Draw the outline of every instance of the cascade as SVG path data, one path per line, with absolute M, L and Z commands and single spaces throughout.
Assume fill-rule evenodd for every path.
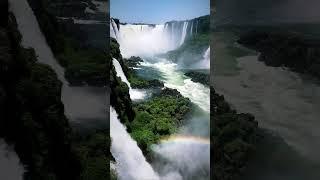
M 152 26 L 152 25 L 123 24 L 121 24 L 119 30 L 113 19 L 111 19 L 110 24 L 110 36 L 116 38 L 120 46 L 120 50 L 123 57 L 128 58 L 134 55 L 143 57 L 148 56 L 152 56 L 170 51 L 175 49 L 183 44 L 185 40 L 189 35 L 188 26 L 189 28 L 189 21 L 184 21 L 183 23 L 175 22 L 171 22 Z M 192 23 L 191 31 L 193 31 L 193 25 Z
M 113 19 L 111 17 L 110 24 L 111 22 L 110 29 L 111 37 L 115 38 L 115 39 L 119 40 L 119 31 L 117 25 Z
M 143 91 L 135 89 L 132 89 L 129 81 L 128 81 L 126 76 L 125 75 L 119 62 L 117 59 L 113 58 L 113 66 L 114 66 L 118 77 L 120 77 L 122 81 L 126 83 L 129 88 L 129 91 L 130 97 L 132 100 L 136 100 L 143 99 L 146 95 L 147 94 Z
M 140 69 L 148 68 L 160 73 L 164 86 L 170 88 L 178 90 L 182 96 L 189 98 L 191 102 L 198 106 L 199 114 L 192 114 L 192 118 L 186 120 L 187 123 L 179 130 L 178 135 L 200 136 L 206 139 L 204 144 L 193 141 L 191 137 L 182 142 L 180 137 L 168 143 L 161 143 L 153 146 L 152 149 L 156 156 L 165 159 L 170 163 L 164 165 L 159 161 L 155 161 L 156 165 L 154 166 L 158 173 L 159 179 L 172 179 L 176 180 L 184 178 L 188 180 L 188 176 L 200 175 L 202 177 L 208 177 L 210 165 L 210 145 L 207 138 L 210 133 L 209 127 L 210 97 L 210 89 L 202 84 L 194 82 L 179 69 L 178 65 L 164 58 L 160 58 L 155 55 L 175 49 L 180 46 L 193 30 L 193 22 L 186 21 L 182 22 L 168 22 L 162 25 L 148 26 L 150 25 L 138 25 L 132 24 L 120 25 L 119 35 L 121 37 L 119 41 L 122 57 L 139 56 L 145 61 L 141 63 Z M 130 97 L 132 92 L 130 84 L 125 76 L 119 63 L 116 59 L 113 59 L 113 63 L 117 72 L 117 76 L 121 78 L 123 82 L 127 83 L 130 89 Z M 203 55 L 203 60 L 209 58 L 210 50 L 207 49 Z M 126 160 L 116 161 L 123 164 Z M 160 163 L 160 169 L 157 168 L 157 163 Z M 192 22 L 190 32 L 188 28 Z M 175 172 L 183 172 L 181 175 Z M 168 175 L 163 177 L 163 174 Z M 198 156 L 200 152 L 201 156 Z M 129 172 L 131 171 L 129 167 Z
M 193 19 L 191 23 L 190 35 L 194 34 L 193 33 Z
M 134 141 L 126 130 L 125 126 L 120 123 L 118 116 L 114 108 L 110 106 L 110 125 L 111 147 L 111 152 L 116 161 L 115 167 L 118 177 L 122 180 L 137 180 L 146 179 L 159 180 L 158 175 L 154 171 L 151 166 L 146 160 L 142 152 L 135 141 Z
M 188 21 L 185 21 L 183 24 L 182 34 L 180 42 L 179 46 L 180 45 L 181 46 L 184 42 L 186 36 L 188 24 Z
M 196 30 L 195 34 L 199 33 L 198 32 L 198 20 L 196 20 Z
M 207 50 L 205 52 L 203 56 L 204 67 L 209 69 L 210 67 L 210 45 Z
M 15 152 L 13 147 L 9 146 L 3 139 L 0 139 L 0 167 L 1 171 L 0 175 L 0 179 L 4 179 L 2 180 L 8 179 L 23 180 L 23 175 L 25 171 L 23 166 L 20 161 L 18 156 Z
M 97 88 L 89 87 L 71 87 L 67 81 L 64 76 L 64 70 L 55 58 L 53 53 L 48 45 L 44 36 L 40 28 L 37 20 L 31 8 L 26 0 L 10 0 L 10 11 L 12 11 L 16 17 L 18 28 L 22 36 L 21 42 L 22 46 L 28 48 L 30 47 L 34 49 L 37 56 L 38 62 L 49 65 L 53 69 L 57 75 L 58 79 L 62 82 L 61 99 L 64 105 L 65 111 L 66 116 L 72 121 L 76 121 L 77 124 L 79 124 L 81 120 L 87 119 L 98 119 L 100 120 L 105 119 L 105 114 L 103 113 L 105 108 L 105 102 L 101 99 L 106 95 L 96 94 L 91 92 L 97 91 Z M 83 121 L 84 124 L 88 122 Z

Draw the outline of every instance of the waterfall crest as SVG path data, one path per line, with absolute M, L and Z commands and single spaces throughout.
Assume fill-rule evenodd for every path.
M 127 58 L 133 56 L 152 56 L 158 54 L 164 53 L 177 48 L 183 44 L 186 38 L 192 35 L 193 28 L 193 20 L 186 21 L 180 22 L 172 21 L 174 22 L 168 22 L 164 24 L 153 25 L 139 24 L 120 24 L 119 30 L 114 20 L 111 17 L 110 24 L 110 36 L 116 39 L 120 45 L 121 54 Z M 190 23 L 192 24 L 192 28 L 188 28 Z

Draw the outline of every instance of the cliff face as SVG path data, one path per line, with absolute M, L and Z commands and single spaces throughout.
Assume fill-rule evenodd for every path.
M 13 145 L 22 163 L 24 164 L 27 171 L 25 174 L 25 179 L 78 179 L 79 177 L 81 166 L 76 154 L 73 149 L 71 143 L 71 129 L 67 119 L 64 114 L 64 109 L 61 100 L 61 83 L 52 69 L 46 65 L 38 63 L 33 49 L 26 49 L 20 46 L 21 38 L 14 16 L 11 14 L 7 20 L 8 24 L 0 27 L 0 62 L 1 66 L 0 73 L 0 118 L 0 136 Z
M 123 123 L 128 123 L 134 120 L 135 115 L 129 93 L 129 88 L 126 83 L 122 82 L 120 78 L 118 77 L 112 62 L 112 58 L 114 58 L 118 60 L 126 76 L 128 77 L 128 68 L 124 63 L 122 57 L 120 53 L 119 45 L 115 39 L 111 38 L 110 43 L 110 54 L 108 58 L 108 61 L 110 69 L 110 87 L 111 91 L 110 98 L 110 103 L 112 107 L 114 107 L 117 112 L 119 116 L 120 121 Z
M 282 66 L 290 68 L 293 71 L 301 73 L 308 74 L 320 79 L 320 39 L 308 39 L 298 34 L 287 32 L 273 32 L 253 31 L 241 36 L 238 42 L 250 48 L 252 48 L 260 52 L 259 60 L 265 62 L 266 65 L 271 66 Z

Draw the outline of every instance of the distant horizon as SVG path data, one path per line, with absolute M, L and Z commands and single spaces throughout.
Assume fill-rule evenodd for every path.
M 128 0 L 110 0 L 110 17 L 121 20 L 119 22 L 133 24 L 133 23 L 142 24 L 164 24 L 165 22 L 176 21 L 181 21 L 188 20 L 203 16 L 210 15 L 210 0 L 159 0 L 155 1 L 145 0 L 138 0 L 134 1 Z

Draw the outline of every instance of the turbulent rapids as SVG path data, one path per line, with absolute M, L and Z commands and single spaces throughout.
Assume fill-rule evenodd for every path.
M 161 25 L 125 24 L 117 24 L 115 20 L 111 18 L 110 23 L 110 35 L 117 40 L 120 45 L 120 50 L 123 57 L 128 58 L 132 56 L 138 56 L 142 57 L 143 61 L 139 67 L 134 69 L 138 71 L 142 69 L 149 68 L 153 71 L 161 74 L 161 79 L 164 83 L 165 87 L 178 90 L 182 96 L 189 98 L 192 103 L 200 109 L 196 113 L 192 113 L 182 128 L 179 133 L 171 136 L 166 139 L 161 140 L 159 144 L 155 144 L 151 147 L 155 156 L 151 166 L 145 159 L 137 144 L 125 130 L 122 130 L 117 132 L 113 131 L 113 125 L 111 125 L 112 149 L 112 153 L 115 157 L 116 161 L 116 169 L 118 176 L 122 179 L 139 179 L 135 177 L 128 178 L 130 173 L 137 174 L 141 171 L 142 176 L 149 176 L 149 179 L 174 179 L 174 180 L 195 178 L 202 179 L 209 179 L 210 160 L 209 122 L 210 100 L 210 92 L 209 88 L 199 83 L 193 82 L 190 77 L 185 76 L 179 65 L 165 58 L 157 56 L 159 55 L 178 48 L 184 44 L 185 40 L 198 32 L 198 21 L 194 20 L 184 21 L 172 21 Z M 129 82 L 123 71 L 119 62 L 115 59 L 112 60 L 117 74 L 128 86 L 131 99 L 142 99 L 146 96 L 140 91 L 138 96 L 131 87 Z M 203 52 L 199 52 L 204 58 L 195 60 L 194 65 L 196 69 L 208 69 L 210 65 L 210 47 Z M 125 128 L 116 118 L 111 117 L 112 121 L 116 120 L 121 129 Z M 126 140 L 115 140 L 116 136 L 126 137 Z M 128 140 L 130 143 L 130 147 L 122 147 Z M 114 116 L 115 111 L 111 109 L 111 116 Z M 127 152 L 133 157 L 127 157 Z M 133 149 L 135 152 L 129 152 Z M 166 163 L 161 161 L 165 159 Z

